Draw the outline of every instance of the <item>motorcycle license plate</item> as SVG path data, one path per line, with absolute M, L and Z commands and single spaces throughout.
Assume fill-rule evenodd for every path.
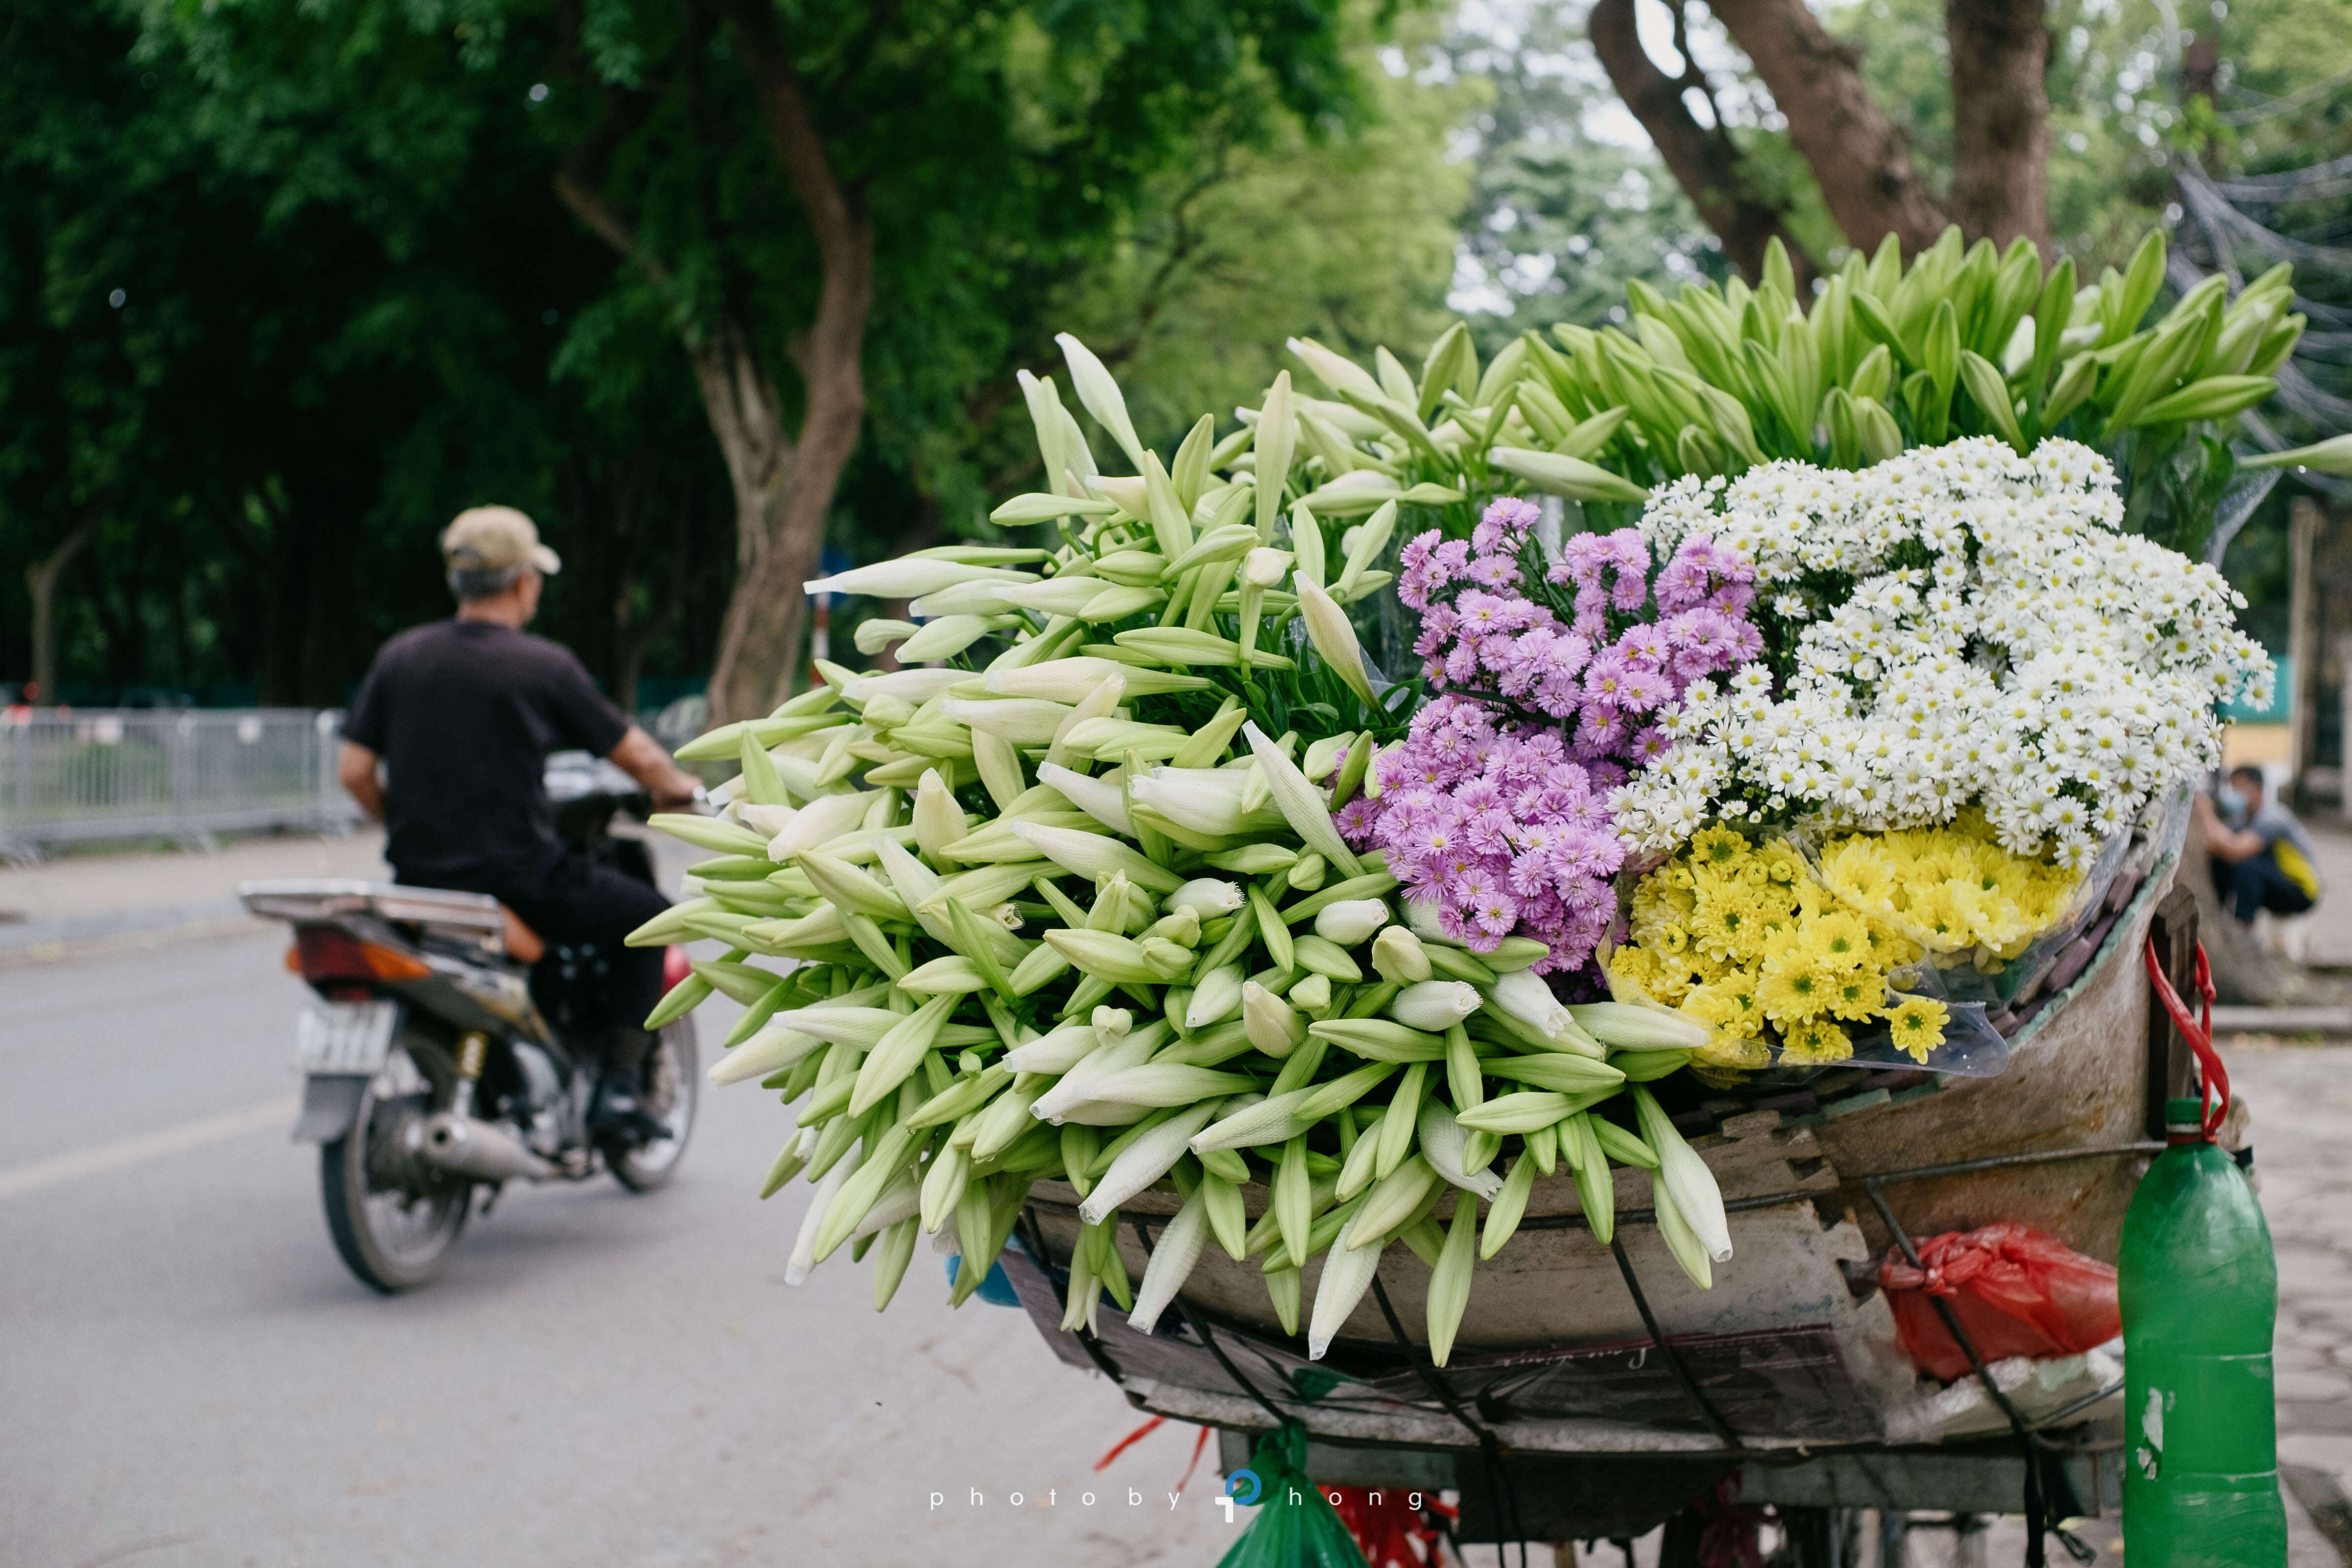
M 297 1020 L 295 1062 L 297 1070 L 305 1074 L 373 1075 L 382 1068 L 387 1058 L 397 1018 L 397 1003 L 383 1000 L 356 1003 L 331 1002 L 315 997 L 308 999 Z

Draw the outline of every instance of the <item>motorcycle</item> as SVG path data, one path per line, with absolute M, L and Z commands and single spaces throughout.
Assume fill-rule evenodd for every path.
M 281 879 L 241 883 L 237 893 L 250 913 L 292 923 L 287 964 L 313 988 L 297 1019 L 295 1065 L 306 1081 L 293 1139 L 320 1143 L 321 1192 L 330 1232 L 342 1261 L 369 1287 L 391 1294 L 431 1281 L 477 1207 L 486 1217 L 509 1181 L 587 1181 L 608 1170 L 630 1192 L 650 1193 L 673 1176 L 691 1132 L 698 1102 L 698 1048 L 691 1015 L 662 1027 L 645 1059 L 638 1100 L 662 1134 L 622 1139 L 591 1128 L 600 1034 L 622 1024 L 605 1002 L 610 956 L 591 946 L 546 943 L 488 895 L 344 879 Z M 644 817 L 651 807 L 633 780 L 609 763 L 575 753 L 551 757 L 545 778 L 560 837 L 648 885 L 656 873 L 645 843 L 609 832 L 616 814 Z M 688 974 L 684 948 L 665 952 L 665 991 Z

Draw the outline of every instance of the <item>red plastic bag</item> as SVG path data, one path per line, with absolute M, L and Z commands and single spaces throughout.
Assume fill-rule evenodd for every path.
M 2116 1268 L 2073 1251 L 2050 1234 L 2027 1226 L 2002 1222 L 1968 1232 L 1939 1235 L 1917 1246 L 1923 1268 L 1914 1268 L 1894 1251 L 1879 1269 L 1879 1282 L 1888 1295 L 1902 1344 L 1917 1366 L 1946 1383 L 1969 1374 L 1971 1367 L 1929 1297 L 1946 1298 L 1965 1333 L 1987 1363 L 2014 1356 L 2042 1357 L 2081 1352 L 2106 1342 L 2121 1333 Z
M 1411 1488 L 1392 1486 L 1379 1488 L 1328 1486 L 1324 1489 L 1365 1558 L 1369 1568 L 1435 1568 L 1444 1561 L 1442 1549 L 1445 1537 L 1438 1521 L 1454 1521 L 1457 1510 L 1431 1494 L 1423 1494 Z M 1412 1507 L 1414 1497 L 1421 1498 L 1422 1509 Z

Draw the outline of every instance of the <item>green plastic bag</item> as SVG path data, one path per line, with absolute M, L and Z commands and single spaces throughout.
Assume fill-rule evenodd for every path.
M 1249 1468 L 1228 1478 L 1228 1487 L 1238 1501 L 1256 1501 L 1258 1514 L 1222 1561 L 1218 1568 L 1366 1568 L 1365 1560 L 1347 1527 L 1304 1468 L 1307 1436 L 1301 1426 L 1286 1425 L 1260 1437 L 1254 1447 Z M 1248 1479 L 1255 1478 L 1258 1488 L 1255 1499 L 1247 1498 Z

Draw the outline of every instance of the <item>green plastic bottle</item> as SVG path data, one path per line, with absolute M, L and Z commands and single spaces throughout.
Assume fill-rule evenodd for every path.
M 2230 1154 L 2201 1138 L 2199 1100 L 2181 1098 L 2167 1101 L 2168 1148 L 2154 1161 L 2132 1199 L 2123 1231 L 2119 1266 L 2120 1305 L 2126 1344 L 2124 1531 L 2130 1568 L 2276 1568 L 2286 1561 L 2285 1521 L 2277 1471 L 2273 1348 L 2277 1294 L 2276 1268 L 2268 1227 L 2254 1193 Z

